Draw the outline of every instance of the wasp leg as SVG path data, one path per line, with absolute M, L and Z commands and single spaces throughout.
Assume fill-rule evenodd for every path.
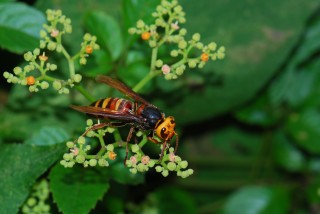
M 130 141 L 135 130 L 135 128 L 133 127 L 131 127 L 128 135 L 126 141 L 126 155 L 124 161 L 124 165 L 126 165 L 126 161 L 128 156 L 129 148 L 128 149 L 128 144 Z
M 174 153 L 175 155 L 178 148 L 179 142 L 179 138 L 177 133 L 175 133 L 176 141 Z

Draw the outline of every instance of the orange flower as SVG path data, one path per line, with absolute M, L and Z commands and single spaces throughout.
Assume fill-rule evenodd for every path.
M 150 32 L 146 31 L 148 32 L 145 32 L 141 34 L 141 38 L 144 40 L 149 40 L 151 35 Z
M 85 51 L 87 54 L 91 54 L 93 52 L 93 48 L 92 47 L 88 45 L 87 47 L 86 45 Z
M 35 81 L 35 80 L 34 76 L 30 76 L 26 77 L 26 78 L 28 86 L 29 85 L 34 85 Z
M 205 62 L 209 60 L 209 55 L 206 53 L 202 53 L 201 56 L 201 61 L 204 61 Z
M 110 160 L 115 160 L 117 155 L 115 152 L 111 151 L 110 151 L 108 155 Z

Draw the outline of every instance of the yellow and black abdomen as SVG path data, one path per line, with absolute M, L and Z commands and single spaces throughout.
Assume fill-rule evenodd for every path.
M 133 111 L 134 104 L 130 101 L 122 98 L 113 98 L 111 97 L 107 98 L 98 100 L 90 105 L 99 108 L 108 109 L 116 111 L 123 112 Z

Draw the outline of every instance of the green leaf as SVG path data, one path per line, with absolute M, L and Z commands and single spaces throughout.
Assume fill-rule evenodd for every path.
M 144 64 L 146 63 L 137 62 L 136 63 L 130 64 L 125 67 L 123 67 L 118 71 L 119 79 L 123 80 L 129 87 L 133 87 L 144 77 L 148 74 L 149 70 L 149 68 Z M 144 86 L 143 90 L 139 91 L 142 92 L 142 93 L 147 91 L 150 90 L 151 84 L 152 83 L 149 83 Z
M 312 91 L 314 83 L 315 75 L 313 72 L 304 71 L 302 70 L 296 71 L 292 68 L 288 68 L 288 70 L 284 72 L 282 76 L 275 81 L 273 83 L 269 91 L 271 103 L 278 105 L 282 103 L 287 103 L 292 106 L 297 106 L 303 102 Z
M 275 135 L 274 140 L 275 141 L 273 145 L 274 160 L 281 166 L 287 170 L 291 172 L 293 172 L 300 171 L 304 169 L 306 165 L 306 160 L 302 152 L 297 148 L 291 144 L 284 134 L 279 132 Z
M 39 43 L 39 33 L 43 23 L 45 23 L 45 18 L 43 14 L 39 11 L 33 8 L 21 3 L 0 3 L 0 47 L 4 48 L 16 53 L 21 53 L 25 51 L 33 49 L 37 47 Z
M 268 100 L 268 98 L 265 93 L 264 95 L 261 95 L 251 103 L 249 104 L 237 111 L 235 113 L 236 118 L 243 122 L 247 123 L 251 125 L 269 126 L 273 125 L 277 122 L 279 118 L 279 114 L 276 109 L 269 105 Z
M 155 197 L 159 213 L 177 213 L 192 214 L 196 213 L 196 207 L 195 202 L 192 196 L 185 192 L 175 187 L 166 187 L 159 189 L 152 193 L 152 197 Z
M 123 47 L 123 41 L 120 27 L 117 21 L 112 17 L 102 12 L 90 12 L 85 18 L 84 22 L 85 26 L 91 34 L 97 36 L 98 40 L 97 40 L 100 45 L 105 49 L 109 51 L 113 60 L 116 60 L 121 55 Z
M 61 155 L 65 149 L 65 145 L 39 146 L 24 144 L 14 144 L 8 145 L 2 144 L 0 150 L 0 181 L 1 179 L 0 186 L 1 191 L 0 194 L 0 205 L 2 213 L 18 213 L 18 209 L 27 197 L 29 193 L 29 189 L 38 177 L 44 173 Z
M 140 184 L 144 182 L 144 174 L 140 173 L 135 174 L 131 173 L 127 167 L 126 168 L 122 162 L 120 162 L 111 166 L 111 175 L 112 179 L 122 184 L 128 184 L 135 185 Z
M 289 210 L 289 196 L 288 192 L 284 189 L 280 188 L 273 188 L 258 186 L 246 186 L 237 191 L 230 196 L 223 209 L 223 214 L 238 214 L 240 210 L 242 214 L 257 214 L 278 213 L 287 213 Z
M 320 193 L 319 195 L 320 187 L 320 180 L 317 176 L 317 178 L 310 182 L 312 183 L 308 184 L 307 190 L 307 194 L 308 200 L 311 204 L 320 204 Z
M 190 34 L 198 32 L 201 34 L 201 40 L 205 42 L 213 41 L 226 47 L 226 58 L 222 61 L 215 62 L 209 61 L 203 70 L 195 71 L 187 71 L 182 78 L 188 78 L 188 72 L 199 72 L 202 74 L 208 73 L 203 84 L 194 89 L 191 84 L 187 84 L 182 88 L 188 96 L 180 97 L 174 105 L 170 105 L 170 100 L 168 99 L 167 109 L 166 114 L 174 115 L 179 124 L 185 124 L 203 120 L 226 112 L 244 103 L 253 97 L 270 79 L 287 58 L 298 40 L 305 25 L 305 21 L 316 9 L 319 4 L 318 0 L 288 0 L 279 2 L 275 0 L 260 2 L 227 1 L 222 0 L 214 1 L 214 5 L 208 6 L 208 1 L 199 1 L 196 3 L 185 0 L 180 0 L 181 3 L 186 13 L 187 22 L 185 26 Z M 218 74 L 222 76 L 221 84 L 215 84 L 210 79 L 209 74 Z M 277 5 L 277 10 L 274 10 L 274 5 Z M 244 13 L 239 13 L 239 11 L 247 11 Z M 305 7 L 305 11 L 300 9 Z
M 53 145 L 58 143 L 62 143 L 69 139 L 70 137 L 68 133 L 63 129 L 60 127 L 44 127 L 40 129 L 39 132 L 34 133 L 30 140 L 28 140 L 24 143 L 31 144 L 40 146 L 49 145 Z
M 94 169 L 96 168 L 82 168 L 74 166 L 73 168 L 65 168 L 58 163 L 51 171 L 50 176 L 50 185 L 53 198 L 57 205 L 60 211 L 66 214 L 75 214 L 73 213 L 82 214 L 87 214 L 90 210 L 94 208 L 97 202 L 102 199 L 103 195 L 108 191 L 109 187 L 108 179 L 109 179 L 106 168 Z
M 298 145 L 303 148 L 309 152 L 313 154 L 319 154 L 320 152 L 320 116 L 319 112 L 315 109 L 311 108 L 313 109 L 307 109 L 300 113 L 295 113 L 290 116 L 286 124 L 286 128 L 288 132 L 293 138 Z

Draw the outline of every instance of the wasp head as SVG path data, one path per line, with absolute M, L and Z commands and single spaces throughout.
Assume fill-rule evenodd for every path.
M 176 124 L 174 118 L 175 117 L 170 116 L 166 118 L 164 118 L 158 125 L 157 123 L 156 132 L 157 136 L 161 138 L 163 140 L 170 140 L 175 134 L 176 136 L 175 128 Z

